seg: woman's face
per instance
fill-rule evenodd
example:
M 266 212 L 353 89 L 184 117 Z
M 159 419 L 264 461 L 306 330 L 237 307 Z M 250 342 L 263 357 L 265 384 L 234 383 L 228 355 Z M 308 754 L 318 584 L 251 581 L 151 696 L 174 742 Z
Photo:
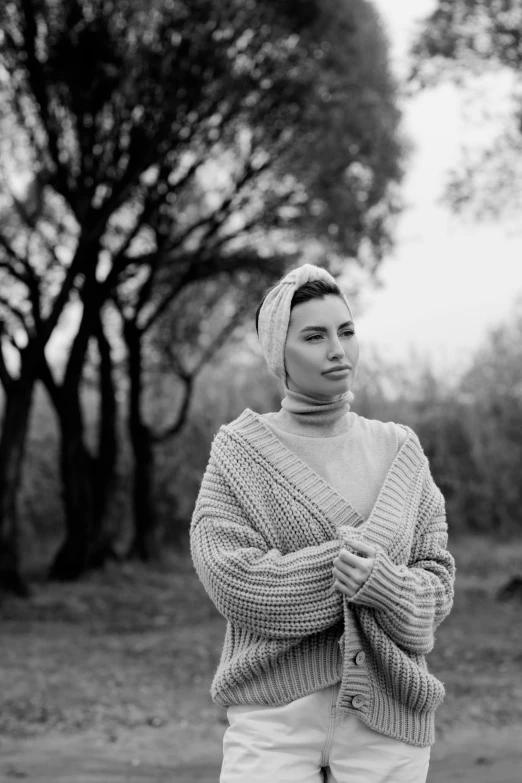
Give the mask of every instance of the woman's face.
M 292 309 L 285 348 L 285 364 L 287 375 L 287 384 L 289 389 L 321 399 L 334 398 L 349 390 L 355 379 L 359 355 L 359 347 L 349 310 L 344 300 L 336 295 L 328 295 L 321 298 L 314 298 L 297 305 Z

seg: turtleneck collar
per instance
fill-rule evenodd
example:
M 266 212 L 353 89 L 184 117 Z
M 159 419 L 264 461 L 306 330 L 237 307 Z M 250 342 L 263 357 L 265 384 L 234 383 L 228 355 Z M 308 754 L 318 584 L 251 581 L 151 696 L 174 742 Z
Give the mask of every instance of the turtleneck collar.
M 349 430 L 353 423 L 353 415 L 347 415 L 350 409 L 350 403 L 353 399 L 353 394 L 349 391 L 332 400 L 321 400 L 311 396 L 293 391 L 285 387 L 285 396 L 281 403 L 281 410 L 276 414 L 269 415 L 272 425 L 291 433 L 316 437 L 329 437 L 340 434 Z
M 294 416 L 301 422 L 312 425 L 321 426 L 328 424 L 345 415 L 350 409 L 350 402 L 353 398 L 353 394 L 349 392 L 344 393 L 334 400 L 321 400 L 311 396 L 293 391 L 287 387 L 285 390 L 286 394 L 281 403 L 282 408 Z

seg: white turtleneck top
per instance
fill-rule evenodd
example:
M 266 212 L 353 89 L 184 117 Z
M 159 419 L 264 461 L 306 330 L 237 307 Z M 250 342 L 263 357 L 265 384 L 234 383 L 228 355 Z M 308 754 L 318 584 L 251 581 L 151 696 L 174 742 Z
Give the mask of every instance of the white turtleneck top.
M 368 518 L 393 461 L 406 436 L 405 431 L 392 422 L 384 423 L 380 421 L 367 419 L 350 411 L 346 394 L 332 402 L 323 402 L 287 389 L 280 412 L 264 414 L 263 418 L 283 444 L 325 480 L 359 512 L 364 519 Z

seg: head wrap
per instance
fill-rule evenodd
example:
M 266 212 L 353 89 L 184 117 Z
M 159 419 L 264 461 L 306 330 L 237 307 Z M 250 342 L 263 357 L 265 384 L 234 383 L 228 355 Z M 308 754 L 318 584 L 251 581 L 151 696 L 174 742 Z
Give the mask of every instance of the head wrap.
M 258 331 L 260 343 L 269 369 L 286 385 L 286 370 L 284 360 L 284 353 L 291 312 L 290 306 L 295 291 L 306 283 L 321 280 L 330 284 L 337 285 L 336 281 L 324 268 L 309 264 L 305 264 L 292 270 L 275 286 L 269 292 L 265 298 L 259 313 L 258 324 Z M 343 296 L 351 315 L 350 307 L 345 296 Z

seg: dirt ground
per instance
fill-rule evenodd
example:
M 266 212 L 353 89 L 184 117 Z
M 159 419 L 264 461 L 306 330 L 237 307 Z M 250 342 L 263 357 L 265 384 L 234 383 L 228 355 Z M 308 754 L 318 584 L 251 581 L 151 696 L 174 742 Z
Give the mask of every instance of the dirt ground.
M 22 780 L 51 783 L 218 783 L 222 729 L 198 733 L 201 752 L 191 760 L 181 763 L 172 749 L 171 726 L 157 731 L 140 731 L 139 739 L 125 732 L 110 748 L 100 736 L 87 732 L 64 741 L 63 735 L 52 735 L 30 740 L 3 740 L 0 746 L 0 781 Z M 483 729 L 479 732 L 462 730 L 451 737 L 439 741 L 433 748 L 428 783 L 522 783 L 522 724 L 501 729 Z M 192 731 L 186 735 L 186 742 L 194 748 L 195 738 Z
M 86 733 L 65 741 L 62 735 L 51 735 L 33 740 L 3 741 L 0 747 L 0 780 L 7 782 L 15 779 L 48 783 L 217 783 L 219 778 L 220 758 L 220 731 L 210 731 L 206 737 L 200 736 L 202 753 L 192 760 L 180 764 L 172 750 L 170 728 L 153 732 L 140 732 L 139 742 L 131 736 L 121 737 L 116 746 L 108 747 L 100 737 Z M 458 732 L 450 739 L 442 740 L 433 747 L 428 783 L 520 783 L 522 779 L 522 724 L 502 729 L 487 729 L 480 732 Z M 192 735 L 187 737 L 187 742 L 193 745 L 195 739 Z
M 135 565 L 114 566 L 78 585 L 49 585 L 37 582 L 31 600 L 4 599 L 0 605 L 0 782 L 18 779 L 43 783 L 110 783 L 135 782 L 218 783 L 221 745 L 225 724 L 208 696 L 208 685 L 218 658 L 224 623 L 209 603 L 186 558 L 172 555 L 159 570 Z M 437 715 L 438 739 L 433 749 L 428 783 L 522 783 L 522 601 L 498 602 L 496 593 L 509 577 L 522 573 L 522 544 L 511 542 L 493 546 L 490 541 L 466 539 L 451 544 L 459 566 L 454 611 L 439 629 L 436 647 L 429 659 L 430 668 L 446 683 L 447 696 Z

